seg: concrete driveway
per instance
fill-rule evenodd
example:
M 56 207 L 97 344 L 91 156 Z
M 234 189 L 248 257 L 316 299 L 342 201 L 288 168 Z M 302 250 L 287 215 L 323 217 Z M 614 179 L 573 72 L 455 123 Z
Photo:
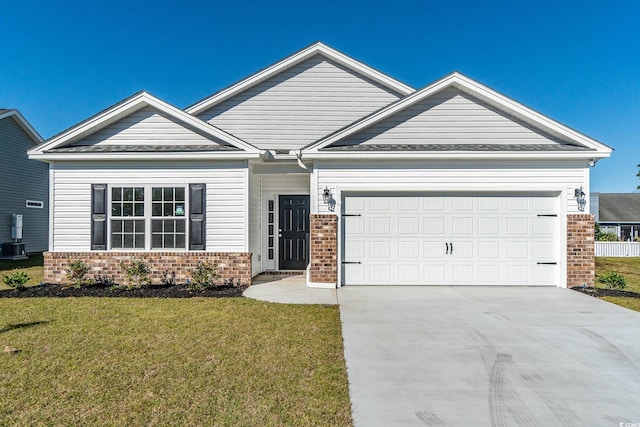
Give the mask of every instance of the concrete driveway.
M 515 287 L 346 287 L 338 291 L 354 423 L 360 426 L 640 426 L 640 314 L 567 289 Z

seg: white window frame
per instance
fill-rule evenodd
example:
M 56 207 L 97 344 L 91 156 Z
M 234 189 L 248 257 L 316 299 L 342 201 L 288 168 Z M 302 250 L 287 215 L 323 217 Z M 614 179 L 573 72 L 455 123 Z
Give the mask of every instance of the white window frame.
M 189 250 L 189 191 L 190 187 L 189 184 L 138 184 L 124 183 L 122 184 L 109 184 L 107 187 L 107 250 L 113 252 L 185 252 Z M 185 248 L 152 248 L 152 221 L 155 219 L 159 220 L 164 219 L 182 219 L 183 217 L 185 221 Z M 152 217 L 152 189 L 155 188 L 184 188 L 185 194 L 185 216 L 163 217 Z M 126 188 L 128 187 L 139 188 L 144 188 L 144 217 L 127 217 L 117 216 L 115 217 L 111 215 L 112 207 L 112 188 Z M 145 240 L 144 248 L 116 248 L 112 247 L 112 220 L 134 220 L 136 219 L 143 220 L 145 224 Z

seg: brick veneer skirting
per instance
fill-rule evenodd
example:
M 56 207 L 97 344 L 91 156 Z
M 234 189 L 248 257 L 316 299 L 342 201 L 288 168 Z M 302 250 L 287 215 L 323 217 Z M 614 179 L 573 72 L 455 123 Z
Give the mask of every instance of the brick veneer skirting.
M 311 258 L 310 265 L 310 281 L 317 283 L 337 283 L 337 216 L 332 214 L 310 214 L 310 252 Z
M 90 268 L 88 275 L 89 279 L 101 275 L 114 276 L 117 283 L 122 284 L 126 282 L 126 278 L 121 269 L 120 261 L 128 262 L 134 258 L 144 256 L 151 271 L 150 278 L 154 284 L 160 283 L 164 271 L 176 273 L 175 279 L 177 283 L 184 283 L 190 276 L 187 269 L 193 267 L 200 261 L 209 261 L 217 263 L 217 271 L 222 276 L 220 280 L 234 278 L 234 282 L 240 279 L 242 284 L 251 284 L 251 253 L 244 252 L 127 252 L 91 251 L 93 252 L 44 252 L 44 281 L 50 283 L 67 283 L 65 270 L 69 261 L 79 259 L 85 262 Z
M 569 214 L 567 217 L 567 287 L 581 286 L 585 284 L 593 287 L 595 280 L 594 223 L 594 216 L 590 214 Z

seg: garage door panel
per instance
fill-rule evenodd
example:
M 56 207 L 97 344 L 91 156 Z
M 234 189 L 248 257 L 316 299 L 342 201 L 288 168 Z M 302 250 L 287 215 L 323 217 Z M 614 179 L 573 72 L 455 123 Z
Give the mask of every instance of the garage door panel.
M 345 197 L 343 201 L 343 261 L 343 284 L 360 284 L 509 285 L 557 285 L 559 266 L 555 264 L 560 253 L 559 240 L 559 219 L 557 215 L 558 197 L 548 196 L 412 196 L 395 196 Z

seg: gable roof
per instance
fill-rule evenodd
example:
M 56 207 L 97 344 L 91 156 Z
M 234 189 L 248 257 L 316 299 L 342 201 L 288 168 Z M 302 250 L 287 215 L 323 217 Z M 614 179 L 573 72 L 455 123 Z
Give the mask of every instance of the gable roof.
M 640 193 L 599 193 L 599 222 L 631 222 L 640 223 Z
M 257 148 L 175 107 L 144 91 L 141 91 L 51 138 L 28 152 L 30 158 L 47 159 L 59 159 L 69 157 L 78 159 L 81 152 L 85 159 L 91 157 L 93 153 L 101 153 L 100 159 L 109 159 L 109 152 L 112 158 L 122 158 L 124 154 L 128 158 L 145 158 L 154 153 L 163 153 L 174 152 L 164 149 L 159 149 L 153 144 L 144 148 L 132 149 L 118 148 L 114 146 L 110 149 L 96 147 L 72 150 L 70 145 L 146 107 L 153 107 L 168 117 L 214 139 L 229 145 L 232 149 L 212 149 L 196 151 L 185 148 L 179 151 L 184 152 L 183 157 L 189 157 L 203 151 L 212 153 L 219 158 L 224 153 L 225 157 L 233 156 L 245 158 L 258 157 L 260 152 Z
M 327 136 L 303 149 L 307 157 L 321 157 L 324 151 L 356 152 L 363 149 L 369 152 L 376 151 L 370 148 L 355 146 L 337 149 L 336 145 L 347 138 L 424 100 L 445 89 L 453 87 L 478 99 L 519 120 L 565 141 L 569 144 L 573 144 L 574 150 L 570 149 L 571 145 L 564 151 L 569 155 L 577 154 L 581 157 L 585 157 L 585 151 L 588 157 L 596 159 L 610 156 L 611 148 L 593 139 L 539 113 L 477 82 L 457 72 L 454 72 L 419 90 Z M 461 146 L 459 150 L 443 150 L 451 153 L 472 152 L 477 153 L 486 150 L 476 144 Z M 444 151 L 440 148 L 424 145 L 424 151 Z M 499 150 L 494 147 L 493 151 L 509 152 L 515 151 L 506 146 Z M 559 150 L 545 150 L 543 146 L 534 152 L 539 153 Z M 388 150 L 384 150 L 387 157 Z
M 332 48 L 320 42 L 316 42 L 270 66 L 255 73 L 244 79 L 201 100 L 185 109 L 187 113 L 196 115 L 229 98 L 292 67 L 297 64 L 319 54 L 339 64 L 384 86 L 401 95 L 412 93 L 415 89 L 391 77 Z
M 22 115 L 18 110 L 14 109 L 0 109 L 0 120 L 6 118 L 12 117 L 25 132 L 34 142 L 34 144 L 39 144 L 44 140 L 40 135 Z

